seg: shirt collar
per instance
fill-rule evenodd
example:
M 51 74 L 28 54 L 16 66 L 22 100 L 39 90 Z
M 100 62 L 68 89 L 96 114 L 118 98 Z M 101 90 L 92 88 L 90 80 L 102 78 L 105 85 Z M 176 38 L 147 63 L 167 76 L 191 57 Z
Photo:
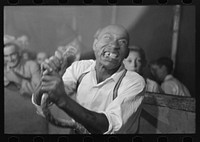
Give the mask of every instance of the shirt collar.
M 118 70 L 117 69 L 117 73 L 116 71 L 113 75 L 106 79 L 106 80 L 109 79 L 113 79 L 116 83 L 120 77 L 122 73 L 125 69 L 123 62 L 122 64 Z M 95 68 L 96 62 L 95 60 L 90 67 L 85 71 L 84 70 L 84 74 L 86 72 L 91 72 L 89 71 L 94 72 L 92 71 L 96 72 Z
M 165 81 L 169 80 L 174 77 L 170 74 L 169 74 L 165 77 L 164 81 Z

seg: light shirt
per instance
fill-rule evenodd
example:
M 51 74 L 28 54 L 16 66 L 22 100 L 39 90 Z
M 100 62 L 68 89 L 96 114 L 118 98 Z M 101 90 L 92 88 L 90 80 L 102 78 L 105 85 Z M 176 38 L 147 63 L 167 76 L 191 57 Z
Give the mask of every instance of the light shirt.
M 169 94 L 181 96 L 191 96 L 189 91 L 185 86 L 184 84 L 183 84 L 178 80 L 170 74 L 171 75 L 167 75 L 164 80 L 162 84 L 161 83 L 161 87 L 164 92 L 164 93 Z
M 72 82 L 76 83 L 79 76 L 84 72 L 88 72 L 83 78 L 78 88 L 76 96 L 76 101 L 81 105 L 89 110 L 105 114 L 109 122 L 109 126 L 108 131 L 104 134 L 121 133 L 136 133 L 138 126 L 138 119 L 140 114 L 141 108 L 141 104 L 144 97 L 144 93 L 145 83 L 144 79 L 138 74 L 134 72 L 127 71 L 127 72 L 120 85 L 117 98 L 113 101 L 113 90 L 115 85 L 122 74 L 124 68 L 119 69 L 115 74 L 103 81 L 97 84 L 95 67 L 96 63 L 94 60 L 84 60 L 77 62 L 73 63 L 73 65 L 68 68 L 63 76 L 63 80 L 66 85 L 68 82 Z
M 110 77 L 103 81 L 98 84 L 96 78 L 96 73 L 95 69 L 96 61 L 92 60 L 83 60 L 81 61 L 77 61 L 72 64 L 66 71 L 63 76 L 63 80 L 65 85 L 70 85 L 75 88 L 77 81 L 81 74 L 88 72 L 83 78 L 79 85 L 76 95 L 76 101 L 81 105 L 87 109 L 100 113 L 104 113 L 108 120 L 109 126 L 108 130 L 103 134 L 131 134 L 136 133 L 139 123 L 139 117 L 141 112 L 143 97 L 144 99 L 145 82 L 142 76 L 134 72 L 127 71 L 125 76 L 122 81 L 118 90 L 118 95 L 113 101 L 113 90 L 115 85 L 122 74 L 124 70 L 123 66 L 115 73 Z
M 154 81 L 148 78 L 146 78 L 146 92 L 150 92 L 161 93 L 162 92 L 161 87 L 158 85 L 159 84 Z
M 12 69 L 8 68 L 10 67 L 4 66 L 4 86 L 6 86 L 10 83 L 12 82 L 17 85 L 17 86 L 20 90 L 20 94 L 26 94 L 31 95 L 39 82 L 41 77 L 40 70 L 38 64 L 36 62 L 29 60 L 31 61 L 20 60 L 19 64 L 14 68 Z

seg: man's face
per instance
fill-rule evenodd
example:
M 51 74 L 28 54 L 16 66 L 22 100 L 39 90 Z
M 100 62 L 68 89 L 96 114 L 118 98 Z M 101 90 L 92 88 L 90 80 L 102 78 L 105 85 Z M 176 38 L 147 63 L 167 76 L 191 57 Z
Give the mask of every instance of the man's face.
M 12 67 L 14 67 L 18 65 L 19 59 L 19 53 L 16 47 L 14 46 L 16 45 L 10 45 L 5 47 L 4 48 L 4 62 L 6 62 L 7 66 Z
M 142 70 L 143 66 L 142 63 L 142 59 L 140 55 L 137 51 L 132 51 L 128 54 L 130 55 L 125 59 L 124 59 L 123 63 L 124 63 L 126 69 L 130 71 L 134 71 L 140 74 L 141 72 L 142 74 Z
M 128 49 L 128 35 L 125 30 L 125 29 L 122 28 L 117 26 L 108 26 L 101 31 L 97 39 L 96 38 L 93 45 L 93 49 L 95 53 L 97 63 L 98 63 L 104 66 L 105 68 L 110 69 L 114 69 L 120 66 L 123 60 L 127 55 Z
M 151 72 L 154 77 L 156 81 L 160 83 L 164 81 L 165 75 L 165 67 L 163 66 L 159 67 L 161 66 L 156 65 L 152 65 L 150 66 L 151 68 Z

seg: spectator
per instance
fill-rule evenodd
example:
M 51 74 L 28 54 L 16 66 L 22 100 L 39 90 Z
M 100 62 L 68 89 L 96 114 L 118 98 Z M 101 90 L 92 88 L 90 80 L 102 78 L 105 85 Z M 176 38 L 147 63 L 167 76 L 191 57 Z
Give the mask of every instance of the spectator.
M 9 42 L 4 45 L 4 60 L 6 63 L 6 65 L 4 67 L 4 86 L 8 86 L 11 83 L 17 86 L 18 89 L 19 87 L 20 94 L 24 95 L 28 95 L 30 96 L 33 92 L 36 86 L 39 84 L 41 76 L 39 69 L 39 66 L 33 61 L 27 61 L 22 58 L 19 45 L 14 42 Z
M 40 66 L 42 62 L 44 62 L 47 58 L 48 60 L 48 57 L 47 53 L 43 52 L 39 52 L 38 54 L 37 52 L 37 62 Z
M 24 60 L 35 60 L 35 53 L 31 51 L 28 49 L 24 49 L 21 51 L 22 57 Z
M 185 87 L 186 86 L 182 83 L 172 75 L 173 66 L 173 62 L 170 58 L 166 57 L 162 57 L 158 59 L 157 60 L 152 62 L 150 66 L 151 68 L 151 72 L 154 77 L 155 77 L 156 81 L 158 81 L 161 85 L 161 87 L 164 92 L 164 93 L 169 94 L 181 96 L 191 96 L 189 90 Z
M 143 49 L 137 46 L 130 46 L 129 49 L 130 47 L 129 55 L 126 59 L 125 58 L 123 62 L 124 64 L 126 69 L 130 71 L 134 71 L 138 73 L 144 77 L 143 73 L 147 62 L 145 53 Z M 159 85 L 154 81 L 148 78 L 145 78 L 146 82 L 146 91 L 148 92 L 152 92 L 161 93 L 162 91 Z

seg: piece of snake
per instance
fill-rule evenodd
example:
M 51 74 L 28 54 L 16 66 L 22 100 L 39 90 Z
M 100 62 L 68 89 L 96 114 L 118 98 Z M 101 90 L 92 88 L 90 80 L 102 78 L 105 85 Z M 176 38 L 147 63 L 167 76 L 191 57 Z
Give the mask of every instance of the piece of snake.
M 52 124 L 55 126 L 65 128 L 70 128 L 75 130 L 77 134 L 89 134 L 89 133 L 86 128 L 84 128 L 81 124 L 76 122 L 72 120 L 68 120 L 59 118 L 55 118 L 50 112 L 49 108 L 47 107 L 49 107 L 49 103 L 51 103 L 48 98 L 48 94 L 44 93 L 41 100 L 41 107 L 43 111 L 43 113 L 46 119 L 47 120 Z
M 41 101 L 41 107 L 44 115 L 46 119 L 47 120 L 53 125 L 59 127 L 65 128 L 69 128 L 74 129 L 77 134 L 89 134 L 89 133 L 86 128 L 85 128 L 80 124 L 72 120 L 68 120 L 57 118 L 54 117 L 51 113 L 49 109 L 49 104 L 52 103 L 48 98 L 48 94 L 46 93 L 42 93 L 44 94 L 35 94 L 35 96 L 41 96 L 42 96 Z M 62 52 L 61 55 L 62 53 L 61 63 L 63 58 L 69 56 L 70 50 L 70 49 L 68 49 L 67 50 Z M 39 88 L 36 93 L 40 93 L 40 87 L 37 88 Z M 56 52 L 55 51 L 55 56 L 58 56 Z M 77 50 L 73 48 L 72 48 L 71 49 L 72 50 Z M 39 99 L 37 97 L 35 98 Z

